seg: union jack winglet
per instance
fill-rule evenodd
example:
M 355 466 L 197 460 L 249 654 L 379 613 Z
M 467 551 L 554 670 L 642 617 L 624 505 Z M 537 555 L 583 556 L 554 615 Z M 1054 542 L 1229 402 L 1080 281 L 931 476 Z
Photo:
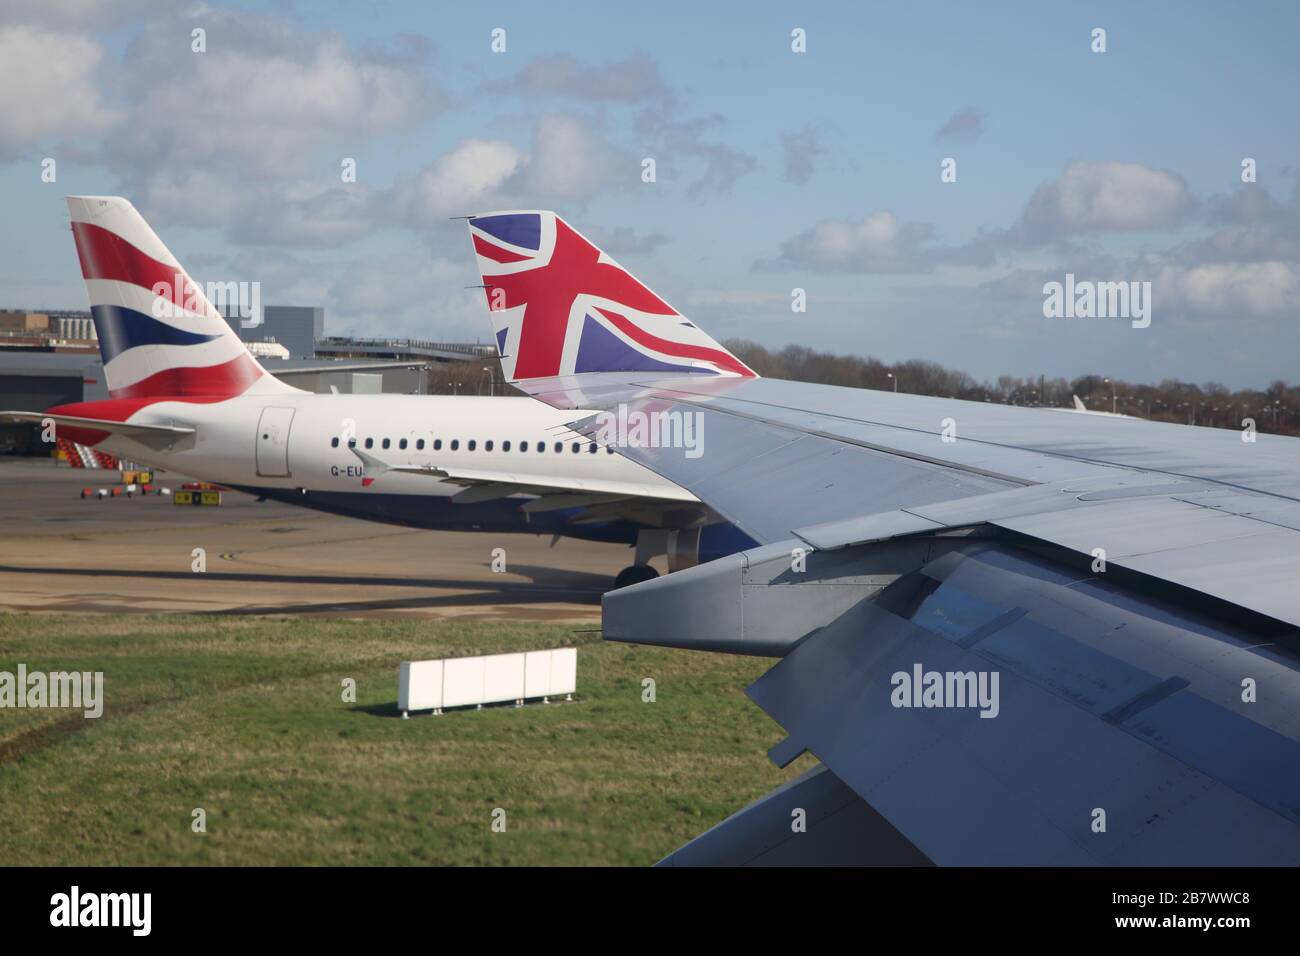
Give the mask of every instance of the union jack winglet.
M 553 212 L 547 211 L 507 211 L 470 216 L 468 223 L 505 377 L 511 381 L 588 372 L 645 371 L 723 376 L 755 377 L 755 373 Z

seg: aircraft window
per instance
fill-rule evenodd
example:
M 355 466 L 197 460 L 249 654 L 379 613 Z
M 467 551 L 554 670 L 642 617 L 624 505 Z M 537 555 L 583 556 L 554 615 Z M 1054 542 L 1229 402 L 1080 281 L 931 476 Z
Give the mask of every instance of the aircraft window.
M 537 453 L 543 453 L 546 449 L 546 443 L 543 441 L 539 441 L 536 445 Z
M 348 439 L 348 448 L 356 448 L 357 439 L 354 437 Z
M 408 446 L 408 441 L 405 437 L 399 440 L 399 449 L 405 450 Z
M 528 441 L 520 441 L 520 452 L 528 452 Z
M 336 436 L 331 439 L 331 447 L 336 448 L 339 446 L 339 438 Z
M 563 443 L 558 441 L 554 445 L 554 449 L 555 453 L 562 453 L 563 449 Z
M 435 439 L 433 443 L 433 451 L 441 450 L 442 444 L 442 439 Z
M 606 450 L 608 454 L 614 454 L 615 450 L 613 446 L 607 446 Z
M 581 448 L 581 442 L 573 442 L 571 447 L 572 453 L 576 454 L 580 452 Z
M 469 440 L 467 444 L 467 451 L 474 451 L 476 448 L 476 440 Z
M 450 450 L 454 451 L 458 450 L 459 446 L 459 440 L 452 440 L 450 444 Z
M 598 445 L 594 442 L 589 445 L 588 450 L 589 453 L 594 454 L 598 451 Z
M 390 446 L 390 439 L 384 438 L 382 441 L 382 448 L 387 450 Z
M 484 446 L 484 450 L 489 452 L 493 450 L 493 440 L 487 440 Z
M 374 441 L 373 438 L 366 438 L 365 441 L 365 448 L 369 449 L 373 448 Z
M 425 446 L 425 439 L 421 438 L 417 440 L 416 445 L 417 450 L 423 450 Z
M 511 448 L 511 442 L 508 440 L 502 442 L 502 450 L 505 452 L 509 452 Z

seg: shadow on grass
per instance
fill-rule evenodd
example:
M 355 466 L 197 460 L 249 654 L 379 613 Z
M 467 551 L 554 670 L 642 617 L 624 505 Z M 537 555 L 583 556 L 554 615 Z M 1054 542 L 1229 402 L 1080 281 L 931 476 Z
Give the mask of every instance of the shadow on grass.
M 353 712 L 357 712 L 379 717 L 394 718 L 401 718 L 401 712 L 397 706 L 397 701 L 362 706 L 358 705 L 350 708 Z
M 402 712 L 398 708 L 397 701 L 366 705 L 356 705 L 350 708 L 351 711 L 384 718 L 402 718 Z M 579 698 L 575 697 L 571 702 L 558 697 L 546 702 L 540 699 L 529 699 L 522 708 L 517 708 L 513 701 L 486 703 L 482 705 L 481 710 L 510 709 L 524 709 L 536 706 L 550 706 L 563 703 L 575 703 Z M 481 708 L 472 704 L 463 706 L 443 709 L 441 716 L 473 712 Z M 435 716 L 431 710 L 410 711 L 411 717 Z

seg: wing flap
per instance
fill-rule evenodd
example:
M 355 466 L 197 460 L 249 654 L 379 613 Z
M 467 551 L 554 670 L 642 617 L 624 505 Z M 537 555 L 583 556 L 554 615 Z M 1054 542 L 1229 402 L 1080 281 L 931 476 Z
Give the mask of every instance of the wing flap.
M 818 766 L 754 802 L 670 854 L 657 866 L 795 866 L 818 865 L 849 866 L 923 866 L 932 864 L 913 845 L 824 766 Z M 791 821 L 801 814 L 805 829 L 795 830 Z
M 1111 601 L 1101 592 L 1080 596 L 1064 572 L 1031 557 L 978 549 L 951 555 L 927 571 L 933 589 L 902 616 L 889 610 L 889 593 L 857 606 L 804 641 L 749 689 L 749 695 L 792 735 L 778 752 L 810 751 L 930 859 L 941 865 L 1094 865 L 1295 864 L 1300 856 L 1300 745 L 1290 710 L 1298 701 L 1294 662 L 1265 658 L 1240 638 L 1150 604 Z M 999 675 L 988 705 L 968 706 L 942 696 L 922 706 L 922 675 Z M 1253 673 L 1284 698 L 1270 713 L 1242 705 L 1235 675 Z M 1124 642 L 1105 637 L 1123 626 Z

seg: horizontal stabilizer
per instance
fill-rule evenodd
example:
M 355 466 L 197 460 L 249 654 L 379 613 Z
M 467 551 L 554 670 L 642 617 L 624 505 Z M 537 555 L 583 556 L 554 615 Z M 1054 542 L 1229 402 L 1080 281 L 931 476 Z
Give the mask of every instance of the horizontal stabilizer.
M 192 427 L 167 424 L 135 423 L 85 417 L 25 411 L 0 411 L 0 420 L 42 425 L 48 421 L 53 421 L 56 426 L 68 426 L 89 431 L 95 431 L 131 437 L 180 436 L 192 435 L 196 430 Z

